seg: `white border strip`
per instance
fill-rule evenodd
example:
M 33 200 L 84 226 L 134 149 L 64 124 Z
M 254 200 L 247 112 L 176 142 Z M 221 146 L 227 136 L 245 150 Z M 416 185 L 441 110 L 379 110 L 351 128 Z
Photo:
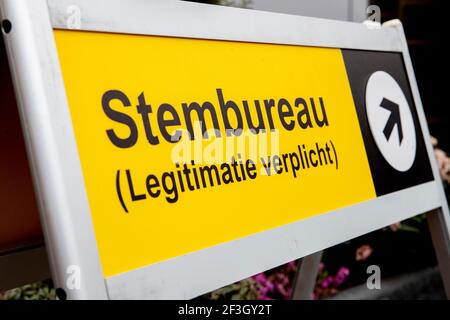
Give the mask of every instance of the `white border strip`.
M 143 299 L 189 299 L 236 281 L 321 250 L 386 226 L 389 223 L 402 220 L 441 206 L 441 199 L 435 182 L 430 182 L 418 186 L 361 203 L 276 228 L 158 263 L 106 279 L 110 299 Z
M 252 42 L 315 46 L 372 50 L 393 51 L 401 51 L 401 44 L 394 29 L 388 28 L 371 30 L 362 24 L 333 20 L 306 17 L 261 11 L 201 4 L 176 0 L 135 0 L 131 1 L 111 0 L 48 0 L 51 19 L 53 27 L 67 29 L 71 10 L 69 8 L 74 5 L 78 7 L 80 14 L 80 30 L 153 35 Z

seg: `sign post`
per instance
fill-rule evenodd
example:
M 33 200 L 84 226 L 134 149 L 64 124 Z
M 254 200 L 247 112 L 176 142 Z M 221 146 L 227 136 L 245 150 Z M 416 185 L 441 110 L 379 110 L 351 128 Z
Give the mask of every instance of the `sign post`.
M 322 256 L 322 251 L 315 253 L 308 256 L 301 258 L 298 264 L 296 275 L 293 283 L 292 298 L 294 300 L 311 300 L 313 295 L 319 268 Z
M 4 33 L 43 224 L 50 264 L 55 282 L 72 299 L 99 298 L 190 298 L 420 213 L 440 208 L 440 246 L 448 246 L 449 212 L 430 143 L 428 131 L 401 24 L 374 30 L 358 24 L 172 1 L 106 1 L 1 0 L 1 19 L 10 23 L 11 29 Z M 440 263 L 448 262 L 448 251 L 441 250 Z

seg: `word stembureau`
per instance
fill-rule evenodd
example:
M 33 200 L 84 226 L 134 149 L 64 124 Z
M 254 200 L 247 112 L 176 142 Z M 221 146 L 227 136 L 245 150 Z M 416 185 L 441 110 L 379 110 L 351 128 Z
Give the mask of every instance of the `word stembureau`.
M 128 130 L 106 128 L 107 139 L 117 148 L 130 149 L 140 141 L 144 141 L 148 145 L 155 148 L 162 143 L 177 143 L 181 141 L 204 140 L 224 137 L 231 138 L 244 137 L 248 134 L 261 136 L 265 133 L 281 130 L 289 131 L 328 127 L 329 122 L 323 97 L 297 98 L 290 100 L 284 98 L 255 100 L 251 104 L 247 99 L 238 104 L 232 99 L 225 99 L 223 89 L 217 88 L 215 94 L 215 100 L 200 102 L 183 102 L 177 105 L 166 103 L 158 104 L 155 109 L 142 91 L 134 104 L 124 92 L 117 90 L 108 90 L 102 96 L 102 106 L 106 117 Z M 233 152 L 220 160 L 195 162 L 192 157 L 181 161 L 171 158 L 172 168 L 155 171 L 149 167 L 150 171 L 143 175 L 141 167 L 132 166 L 116 170 L 116 193 L 123 210 L 129 212 L 129 204 L 153 198 L 161 198 L 172 204 L 178 202 L 181 194 L 254 180 L 261 176 L 288 175 L 297 180 L 300 171 L 329 166 L 338 170 L 338 153 L 332 140 L 320 137 L 314 142 L 300 142 L 294 133 L 289 149 L 281 154 L 278 149 L 279 141 L 271 141 L 270 153 L 266 153 L 268 149 L 257 155 L 248 155 Z M 254 146 L 248 145 L 248 150 Z
M 159 133 L 153 128 L 150 120 L 153 113 L 152 105 L 148 103 L 143 92 L 138 96 L 136 110 L 140 116 L 146 139 L 150 145 L 159 145 L 162 138 L 169 143 L 175 143 L 181 140 L 183 125 L 191 140 L 196 140 L 193 116 L 201 124 L 202 138 L 206 140 L 211 129 L 217 137 L 221 137 L 223 132 L 228 136 L 240 136 L 244 128 L 244 118 L 248 129 L 254 134 L 268 130 L 275 131 L 274 117 L 278 117 L 280 123 L 285 130 L 292 131 L 297 127 L 304 129 L 327 126 L 329 125 L 324 101 L 322 97 L 305 99 L 300 97 L 291 102 L 284 98 L 276 100 L 272 98 L 261 100 L 254 100 L 253 107 L 257 117 L 251 115 L 251 106 L 247 100 L 243 100 L 241 106 L 232 100 L 225 100 L 222 89 L 216 89 L 217 101 L 216 105 L 209 101 L 202 102 L 181 103 L 182 115 L 170 103 L 162 103 L 156 110 L 156 118 L 158 125 Z M 111 108 L 111 101 L 118 100 L 126 108 L 132 107 L 132 103 L 126 94 L 118 90 L 109 90 L 102 96 L 102 105 L 104 113 L 111 120 L 127 126 L 129 130 L 129 135 L 120 137 L 113 129 L 106 129 L 107 135 L 113 145 L 119 148 L 131 148 L 137 143 L 139 136 L 138 126 L 131 116 L 121 110 Z M 208 124 L 213 125 L 208 129 Z

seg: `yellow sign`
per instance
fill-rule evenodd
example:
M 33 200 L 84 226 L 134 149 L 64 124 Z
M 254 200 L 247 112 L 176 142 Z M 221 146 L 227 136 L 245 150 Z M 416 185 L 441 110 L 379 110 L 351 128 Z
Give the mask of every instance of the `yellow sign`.
M 162 37 L 55 30 L 55 37 L 76 138 L 104 276 L 111 276 L 331 211 L 376 197 L 368 161 L 341 50 L 337 49 Z

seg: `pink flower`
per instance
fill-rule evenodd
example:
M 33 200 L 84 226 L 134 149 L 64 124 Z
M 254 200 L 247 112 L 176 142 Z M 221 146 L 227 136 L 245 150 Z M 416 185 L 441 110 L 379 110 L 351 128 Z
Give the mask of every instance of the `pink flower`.
M 431 141 L 434 148 L 435 157 L 436 157 L 442 180 L 447 183 L 450 184 L 450 157 L 442 150 L 438 148 L 437 149 L 438 141 L 433 137 L 431 137 Z
M 399 222 L 395 222 L 397 223 L 392 224 L 389 226 L 391 230 L 395 232 L 399 230 L 401 226 L 401 223 Z
M 350 270 L 346 267 L 341 267 L 338 271 L 334 277 L 330 275 L 326 277 L 321 281 L 320 286 L 324 289 L 332 288 L 336 288 L 343 284 L 346 280 L 350 274 Z
M 369 245 L 363 245 L 357 249 L 355 259 L 358 261 L 363 261 L 365 260 L 372 254 L 373 250 Z
M 435 156 L 437 160 L 440 172 L 441 177 L 445 182 L 450 183 L 450 159 L 445 152 L 440 149 L 437 148 L 433 151 L 435 152 Z
M 325 267 L 324 263 L 322 262 L 320 262 L 319 267 L 319 272 L 318 270 L 319 273 L 323 272 L 323 271 Z
M 434 148 L 435 147 L 436 147 L 438 143 L 438 141 L 435 137 L 431 136 L 430 137 L 431 142 Z
M 321 285 L 322 288 L 327 288 L 331 286 L 333 284 L 334 280 L 332 276 L 328 276 L 322 280 Z
M 267 280 L 267 279 L 264 273 L 262 273 L 255 275 L 253 278 L 256 282 L 261 283 L 261 284 L 266 282 Z
M 335 287 L 337 287 L 344 283 L 350 274 L 350 270 L 349 269 L 345 267 L 341 267 L 337 273 L 334 279 L 334 283 Z

